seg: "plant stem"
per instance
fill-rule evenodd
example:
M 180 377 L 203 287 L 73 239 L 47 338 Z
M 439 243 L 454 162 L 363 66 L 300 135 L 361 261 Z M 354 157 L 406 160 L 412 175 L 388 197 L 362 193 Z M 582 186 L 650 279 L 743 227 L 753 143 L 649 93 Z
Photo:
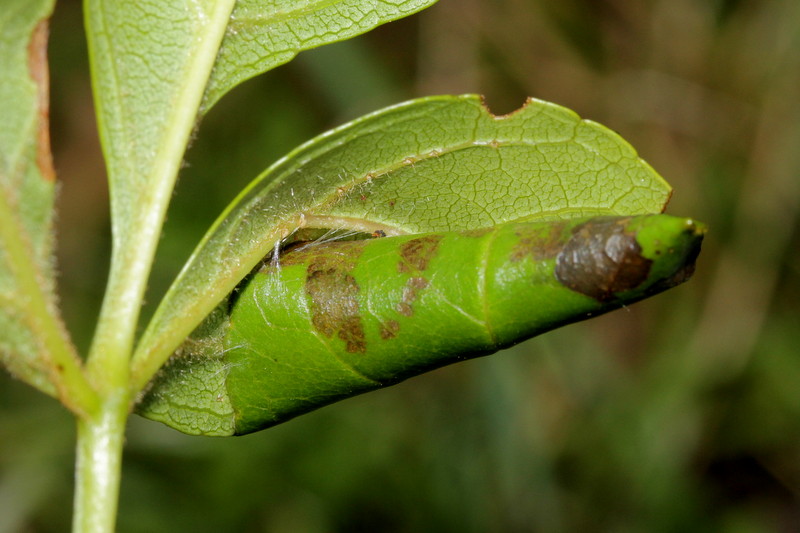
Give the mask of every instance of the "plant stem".
M 78 434 L 76 456 L 76 488 L 74 502 L 73 533 L 112 533 L 115 527 L 121 471 L 121 460 L 125 427 L 128 414 L 129 398 L 124 389 L 113 395 L 106 396 L 99 411 L 96 416 L 78 419 Z

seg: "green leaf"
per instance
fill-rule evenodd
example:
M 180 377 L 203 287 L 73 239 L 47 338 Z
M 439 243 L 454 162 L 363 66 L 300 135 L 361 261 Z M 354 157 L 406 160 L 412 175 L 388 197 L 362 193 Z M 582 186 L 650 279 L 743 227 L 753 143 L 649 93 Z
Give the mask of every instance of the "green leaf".
M 77 412 L 88 407 L 90 393 L 81 373 L 79 360 L 58 316 L 54 285 L 52 229 L 55 180 L 50 151 L 48 113 L 47 18 L 52 10 L 53 1 L 10 0 L 4 4 L 0 25 L 0 100 L 4 108 L 0 125 L 0 358 L 13 374 L 46 393 L 58 397 Z
M 390 107 L 323 134 L 290 153 L 258 177 L 225 211 L 198 247 L 159 307 L 135 354 L 133 370 L 135 386 L 141 388 L 194 328 L 277 243 L 301 227 L 341 228 L 367 232 L 382 230 L 389 235 L 486 227 L 521 218 L 551 219 L 590 215 L 655 213 L 664 209 L 671 188 L 618 135 L 555 104 L 532 100 L 513 114 L 494 117 L 476 95 L 429 97 Z
M 660 212 L 670 196 L 670 187 L 616 134 L 557 105 L 533 100 L 511 115 L 493 116 L 476 95 L 429 97 L 388 108 L 321 135 L 292 152 L 263 173 L 229 206 L 202 241 L 158 308 L 133 357 L 133 376 L 135 391 L 144 386 L 173 351 L 234 287 L 274 246 L 302 227 L 334 228 L 368 232 L 380 230 L 389 235 L 486 227 L 522 218 L 542 220 L 609 214 L 640 214 Z
M 169 0 L 158 2 L 135 2 L 124 0 L 85 0 L 86 23 L 99 128 L 110 184 L 113 244 L 109 283 L 88 365 L 92 374 L 102 374 L 109 385 L 126 381 L 127 366 L 141 303 L 167 208 L 188 140 L 197 122 L 206 88 L 210 96 L 204 110 L 231 88 L 247 78 L 287 61 L 299 50 L 346 38 L 429 5 L 431 0 L 380 1 L 355 0 L 326 2 L 206 0 Z
M 205 97 L 204 111 L 211 107 L 233 87 L 243 81 L 289 61 L 300 51 L 356 36 L 387 22 L 410 15 L 434 4 L 437 0 L 282 0 L 267 2 L 263 0 L 237 0 Z
M 127 383 L 128 365 L 142 300 L 167 208 L 189 136 L 196 123 L 198 111 L 235 0 L 169 0 L 158 2 L 139 2 L 119 0 L 84 0 L 85 21 L 100 139 L 105 158 L 110 188 L 112 235 L 112 258 L 107 289 L 87 363 L 89 372 L 98 384 L 111 390 Z
M 169 195 L 189 136 L 195 125 L 201 98 L 208 89 L 205 111 L 225 93 L 244 80 L 287 62 L 301 50 L 348 38 L 387 22 L 410 14 L 432 4 L 435 0 L 390 0 L 278 1 L 252 0 L 172 0 L 160 2 L 132 2 L 120 0 L 86 0 L 86 17 L 101 138 L 109 170 L 116 241 L 125 241 L 137 226 L 133 223 L 141 216 L 154 217 L 147 208 L 139 207 L 152 202 L 151 196 Z M 156 187 L 153 183 L 168 182 L 170 188 Z
M 661 214 L 635 217 L 595 217 L 546 222 L 513 222 L 481 230 L 435 233 L 310 245 L 288 252 L 277 262 L 266 262 L 223 307 L 219 308 L 157 379 L 137 411 L 187 433 L 221 435 L 253 432 L 338 400 L 392 384 L 431 369 L 471 357 L 485 355 L 557 327 L 618 308 L 681 283 L 691 275 L 704 231 L 702 224 Z

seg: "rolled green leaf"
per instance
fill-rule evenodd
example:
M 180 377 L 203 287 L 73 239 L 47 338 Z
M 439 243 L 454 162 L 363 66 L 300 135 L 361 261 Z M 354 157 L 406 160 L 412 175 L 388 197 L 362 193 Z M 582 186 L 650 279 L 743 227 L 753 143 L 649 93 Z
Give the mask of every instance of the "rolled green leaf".
M 379 229 L 393 235 L 480 228 L 523 219 L 539 221 L 603 215 L 638 215 L 663 212 L 672 188 L 617 134 L 558 105 L 532 99 L 512 114 L 498 116 L 491 113 L 480 97 L 443 95 L 419 99 L 386 108 L 318 136 L 280 159 L 243 190 L 209 230 L 163 299 L 140 340 L 131 363 L 132 388 L 138 393 L 211 310 L 283 239 L 301 227 L 345 229 L 370 233 Z
M 244 434 L 264 428 L 341 399 L 398 382 L 431 369 L 468 358 L 489 354 L 549 330 L 615 309 L 677 285 L 690 277 L 705 229 L 694 220 L 661 215 L 629 217 L 596 217 L 544 222 L 512 222 L 480 230 L 430 233 L 301 246 L 263 264 L 203 325 L 158 376 L 138 406 L 139 413 L 187 433 L 214 435 Z

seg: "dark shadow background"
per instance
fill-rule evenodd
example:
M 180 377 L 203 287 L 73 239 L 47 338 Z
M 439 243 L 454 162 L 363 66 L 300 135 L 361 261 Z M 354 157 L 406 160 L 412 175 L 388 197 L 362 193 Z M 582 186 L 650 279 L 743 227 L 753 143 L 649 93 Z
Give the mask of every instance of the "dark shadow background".
M 439 93 L 483 92 L 495 113 L 512 112 L 529 95 L 563 104 L 620 132 L 676 188 L 669 213 L 695 216 L 711 226 L 695 278 L 687 285 L 627 309 L 537 338 L 502 354 L 442 369 L 389 389 L 348 400 L 255 435 L 228 439 L 190 437 L 134 416 L 128 432 L 118 528 L 123 532 L 612 532 L 723 531 L 745 533 L 800 531 L 800 350 L 798 207 L 800 180 L 800 3 L 795 0 L 441 0 L 436 7 L 353 40 L 301 54 L 295 61 L 237 88 L 207 116 L 189 153 L 158 254 L 147 304 L 154 305 L 210 223 L 242 187 L 283 153 L 316 134 L 366 112 L 413 97 Z M 60 283 L 65 316 L 79 347 L 85 350 L 99 306 L 109 258 L 107 191 L 94 123 L 79 2 L 61 0 L 52 26 L 53 145 L 62 186 L 58 216 Z M 70 529 L 74 422 L 60 405 L 2 374 L 0 378 L 0 532 L 61 532 Z

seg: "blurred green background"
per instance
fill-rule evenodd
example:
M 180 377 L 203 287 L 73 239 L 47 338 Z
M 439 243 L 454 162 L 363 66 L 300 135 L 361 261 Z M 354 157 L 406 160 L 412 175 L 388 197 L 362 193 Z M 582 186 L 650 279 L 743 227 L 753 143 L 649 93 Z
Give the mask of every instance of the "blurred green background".
M 562 104 L 621 133 L 676 188 L 668 212 L 696 217 L 711 226 L 693 281 L 634 307 L 542 336 L 501 354 L 442 369 L 382 391 L 351 399 L 249 437 L 222 439 L 185 436 L 156 423 L 134 418 L 128 432 L 118 529 L 123 532 L 600 532 L 721 531 L 740 533 L 800 531 L 800 295 L 798 213 L 800 190 L 800 3 L 796 0 L 442 0 L 433 8 L 353 40 L 301 54 L 295 61 L 236 89 L 204 121 L 187 158 L 159 253 L 147 303 L 153 306 L 209 224 L 242 187 L 284 152 L 322 131 L 380 107 L 426 94 L 480 92 L 497 114 L 513 111 L 528 95 Z M 109 254 L 107 191 L 94 123 L 79 1 L 61 0 L 52 25 L 53 145 L 62 186 L 58 217 L 60 285 L 66 319 L 80 348 L 86 348 L 102 294 Z M 55 402 L 2 374 L 0 378 L 0 532 L 64 532 L 70 525 L 74 428 L 70 415 Z

